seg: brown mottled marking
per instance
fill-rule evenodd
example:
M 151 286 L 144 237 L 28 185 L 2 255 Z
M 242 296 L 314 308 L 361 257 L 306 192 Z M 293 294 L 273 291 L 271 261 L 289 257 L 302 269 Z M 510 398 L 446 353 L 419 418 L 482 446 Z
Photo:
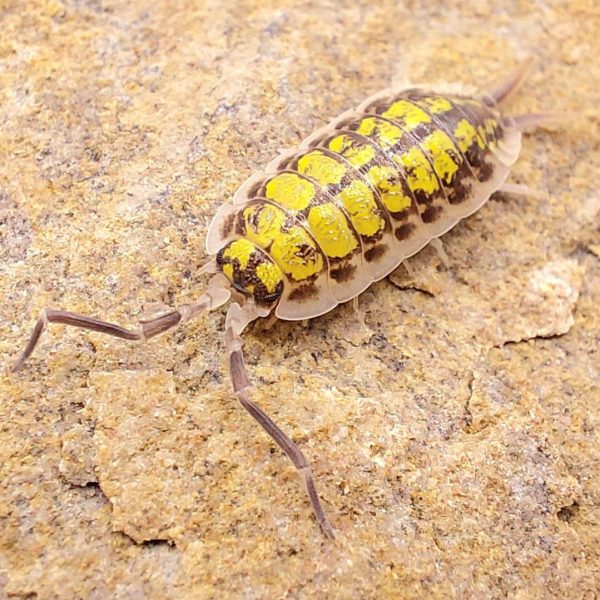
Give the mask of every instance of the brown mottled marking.
M 234 227 L 234 223 L 237 215 L 234 213 L 230 213 L 232 214 L 228 214 L 221 225 L 221 235 L 224 239 L 229 237 L 232 232 Z
M 314 282 L 310 282 L 301 285 L 296 288 L 290 293 L 288 297 L 290 301 L 302 302 L 302 300 L 306 299 L 313 296 L 318 293 L 318 289 Z
M 356 270 L 356 266 L 349 264 L 345 264 L 330 270 L 330 274 L 331 278 L 338 282 L 342 282 L 350 280 L 353 276 Z
M 255 197 L 263 185 L 263 181 L 258 181 L 250 187 L 247 193 L 247 198 L 251 198 Z
M 491 179 L 493 175 L 494 171 L 493 165 L 485 160 L 485 156 L 480 159 L 475 160 L 473 166 L 476 168 L 479 181 L 481 182 L 485 182 Z
M 380 258 L 387 252 L 388 248 L 386 244 L 379 244 L 372 247 L 365 252 L 364 256 L 366 261 L 371 262 L 377 261 Z
M 235 232 L 238 236 L 243 237 L 246 235 L 246 228 L 244 220 L 243 212 L 239 211 L 236 216 L 235 225 Z
M 403 241 L 409 238 L 417 227 L 413 224 L 405 224 L 395 229 L 394 234 L 399 241 Z
M 438 206 L 430 206 L 420 215 L 424 223 L 431 223 L 437 221 L 441 216 L 442 211 L 443 211 L 442 207 Z

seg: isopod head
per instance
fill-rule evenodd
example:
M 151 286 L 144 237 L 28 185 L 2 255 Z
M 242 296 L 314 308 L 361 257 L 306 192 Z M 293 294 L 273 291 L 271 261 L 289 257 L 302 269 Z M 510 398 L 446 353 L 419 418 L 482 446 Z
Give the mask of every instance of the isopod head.
M 246 296 L 251 296 L 258 305 L 271 305 L 278 301 L 283 292 L 283 273 L 277 264 L 264 252 L 249 240 L 242 238 L 227 243 L 217 254 L 216 261 L 219 268 L 229 280 L 234 288 Z

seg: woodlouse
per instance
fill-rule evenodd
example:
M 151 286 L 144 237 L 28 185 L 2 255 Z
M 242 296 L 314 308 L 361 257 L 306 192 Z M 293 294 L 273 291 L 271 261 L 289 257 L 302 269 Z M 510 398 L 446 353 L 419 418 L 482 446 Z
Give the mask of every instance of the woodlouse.
M 11 370 L 18 371 L 33 351 L 46 325 L 53 322 L 92 330 L 132 341 L 145 341 L 204 312 L 225 305 L 234 290 L 243 300 L 231 304 L 226 315 L 225 333 L 232 383 L 238 400 L 288 456 L 302 477 L 316 518 L 325 536 L 335 537 L 316 492 L 310 465 L 301 450 L 250 397 L 240 334 L 250 322 L 273 313 L 282 320 L 302 320 L 322 315 L 341 303 L 355 298 L 373 282 L 385 277 L 403 261 L 482 206 L 492 193 L 499 190 L 516 191 L 519 186 L 504 183 L 520 152 L 522 129 L 551 119 L 553 115 L 528 115 L 512 118 L 503 116 L 497 106 L 514 92 L 524 78 L 531 61 L 526 61 L 503 83 L 487 95 L 476 97 L 456 87 L 436 93 L 421 85 L 398 90 L 389 89 L 368 98 L 357 109 L 348 111 L 306 139 L 298 148 L 280 155 L 261 173 L 252 177 L 238 189 L 231 204 L 223 205 L 214 218 L 207 234 L 206 249 L 212 257 L 202 270 L 214 274 L 204 293 L 197 301 L 139 324 L 137 332 L 84 315 L 56 309 L 43 309 L 24 351 Z

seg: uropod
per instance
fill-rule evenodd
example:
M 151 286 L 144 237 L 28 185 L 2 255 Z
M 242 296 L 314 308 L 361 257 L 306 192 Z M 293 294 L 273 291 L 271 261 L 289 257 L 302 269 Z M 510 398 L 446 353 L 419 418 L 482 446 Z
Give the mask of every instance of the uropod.
M 533 114 L 509 117 L 500 113 L 500 105 L 521 84 L 531 63 L 527 61 L 490 93 L 478 95 L 458 86 L 447 86 L 443 91 L 420 85 L 385 90 L 368 98 L 357 108 L 343 114 L 304 140 L 299 147 L 281 154 L 260 173 L 243 182 L 230 203 L 220 206 L 206 235 L 206 251 L 211 257 L 202 270 L 213 275 L 199 299 L 152 319 L 141 321 L 135 331 L 82 314 L 49 308 L 42 311 L 25 349 L 11 370 L 18 371 L 33 352 L 45 327 L 52 322 L 91 330 L 131 341 L 145 341 L 229 301 L 234 290 L 237 300 L 229 305 L 225 322 L 225 336 L 232 386 L 238 400 L 295 465 L 305 486 L 317 522 L 325 535 L 333 539 L 335 533 L 322 507 L 308 460 L 301 450 L 252 399 L 243 357 L 241 333 L 252 321 L 269 315 L 284 320 L 305 320 L 327 313 L 339 304 L 354 299 L 370 285 L 391 273 L 400 263 L 453 227 L 457 222 L 479 209 L 495 191 L 527 191 L 525 187 L 505 182 L 520 152 L 522 130 L 557 117 L 549 114 Z

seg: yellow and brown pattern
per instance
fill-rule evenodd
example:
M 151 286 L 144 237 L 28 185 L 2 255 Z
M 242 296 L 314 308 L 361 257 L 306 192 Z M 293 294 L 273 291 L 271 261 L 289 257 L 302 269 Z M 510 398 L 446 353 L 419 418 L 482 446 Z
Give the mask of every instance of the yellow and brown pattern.
M 280 169 L 290 169 L 308 177 L 320 184 L 345 210 L 355 230 L 361 237 L 363 253 L 368 264 L 373 261 L 368 258 L 381 260 L 390 249 L 382 244 L 382 240 L 391 230 L 390 218 L 378 190 L 360 171 L 341 155 L 324 148 L 317 148 L 304 150 L 286 158 L 276 166 Z M 373 268 L 368 271 L 378 273 Z
M 287 169 L 258 179 L 248 191 L 248 197 L 263 197 L 284 209 L 313 237 L 328 260 L 331 291 L 339 301 L 344 301 L 356 294 L 359 287 L 366 287 L 371 279 L 364 271 L 362 239 L 354 224 L 352 215 L 348 212 L 340 195 L 333 195 L 329 188 L 341 174 L 341 165 L 335 166 L 329 162 L 329 168 L 316 175 L 322 179 L 323 183 L 298 171 Z M 313 157 L 311 168 L 310 162 L 302 162 L 301 169 L 317 168 Z M 385 231 L 385 221 L 380 220 L 378 227 Z
M 248 192 L 248 199 L 263 197 L 278 205 L 294 217 L 299 223 L 310 231 L 325 254 L 331 259 L 342 259 L 360 250 L 360 240 L 343 206 L 317 181 L 296 171 L 287 170 L 259 179 Z
M 327 261 L 319 245 L 312 235 L 290 214 L 279 206 L 265 200 L 256 200 L 244 206 L 240 206 L 236 228 L 240 235 L 268 253 L 274 261 L 292 282 L 300 282 L 308 280 L 322 273 L 327 271 Z
M 444 187 L 446 197 L 451 205 L 460 204 L 469 198 L 476 177 L 463 151 L 455 133 L 455 126 L 445 118 L 451 111 L 457 112 L 454 106 L 446 97 L 409 89 L 400 96 L 379 99 L 366 107 L 366 111 L 376 113 L 400 122 L 406 127 L 415 130 L 418 126 L 425 136 L 420 141 L 420 146 L 427 154 L 438 178 Z M 470 125 L 465 121 L 461 126 Z
M 443 96 L 444 101 L 443 110 L 432 111 L 445 128 L 450 131 L 457 145 L 465 157 L 477 181 L 484 183 L 492 177 L 494 168 L 490 155 L 503 135 L 503 130 L 493 110 L 480 100 L 455 95 Z M 431 100 L 438 97 L 431 92 L 419 89 L 411 89 L 403 93 L 407 99 L 426 106 L 431 105 Z
M 406 179 L 401 171 L 384 151 L 372 140 L 356 132 L 347 130 L 341 130 L 313 141 L 315 146 L 325 148 L 341 156 L 360 172 L 363 177 L 376 189 L 380 196 L 382 206 L 386 209 L 394 228 L 394 237 L 400 241 L 405 241 L 412 237 L 422 224 L 414 197 Z M 371 248 L 365 255 L 366 261 L 373 261 L 378 260 L 387 248 L 380 244 Z
M 283 274 L 278 265 L 273 262 L 269 255 L 262 251 L 247 239 L 242 238 L 230 242 L 219 251 L 216 258 L 218 264 L 223 272 L 231 282 L 234 288 L 245 294 L 252 295 L 259 304 L 270 304 L 276 301 L 281 297 L 283 290 Z
M 350 118 L 339 123 L 339 128 L 354 131 L 374 142 L 393 162 L 397 171 L 405 177 L 409 188 L 417 203 L 422 220 L 427 226 L 440 220 L 447 203 L 443 185 L 438 176 L 433 162 L 426 147 L 419 143 L 425 136 L 424 121 L 418 121 L 419 114 L 411 115 L 410 128 L 405 128 L 395 121 L 373 114 L 361 114 Z

